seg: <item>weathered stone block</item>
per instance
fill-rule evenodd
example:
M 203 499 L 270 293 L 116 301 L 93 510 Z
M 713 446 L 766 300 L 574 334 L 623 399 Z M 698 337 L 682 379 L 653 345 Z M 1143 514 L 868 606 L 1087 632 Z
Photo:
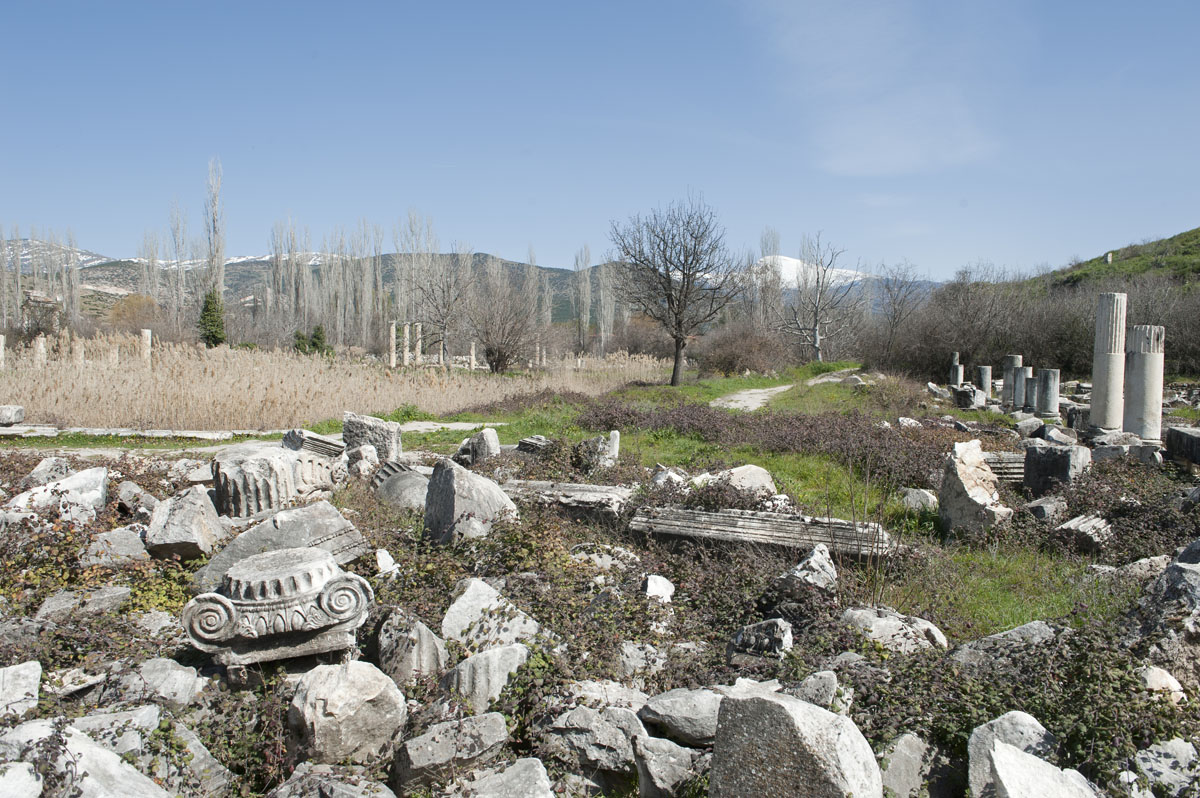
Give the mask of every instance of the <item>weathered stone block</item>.
M 403 452 L 401 438 L 401 425 L 397 422 L 393 422 L 371 416 L 361 415 L 347 411 L 343 417 L 343 441 L 347 449 L 365 445 L 373 445 L 380 459 L 384 462 L 398 459 Z
M 1035 496 L 1041 496 L 1053 489 L 1055 485 L 1068 486 L 1091 465 L 1091 450 L 1081 446 L 1049 447 L 1027 449 L 1025 456 L 1024 485 Z

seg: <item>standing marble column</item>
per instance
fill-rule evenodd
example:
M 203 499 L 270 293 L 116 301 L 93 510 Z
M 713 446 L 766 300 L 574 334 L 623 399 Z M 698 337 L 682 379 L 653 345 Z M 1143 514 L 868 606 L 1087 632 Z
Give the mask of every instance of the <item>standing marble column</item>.
M 473 372 L 476 368 L 477 363 L 476 354 L 476 344 L 473 340 L 470 345 L 469 366 L 469 370 Z
M 1017 369 L 1021 367 L 1023 360 L 1023 355 L 1009 355 L 1004 358 L 1002 363 L 1003 371 L 1003 382 L 1001 394 L 1001 401 L 1003 406 L 1011 408 L 1015 405 L 1013 400 Z
M 3 370 L 5 367 L 5 361 L 6 339 L 4 335 L 0 335 L 0 370 Z
M 992 395 L 992 366 L 976 366 L 976 383 L 977 387 L 985 392 L 985 396 L 990 399 Z
M 410 323 L 404 323 L 402 337 L 403 350 L 402 355 L 402 363 L 405 367 L 409 366 L 411 362 L 410 349 Z
M 416 365 L 421 365 L 423 357 L 422 340 L 422 324 L 418 322 L 414 326 L 415 343 L 414 350 L 414 361 Z
M 1032 375 L 1032 368 L 1018 365 L 1013 369 L 1013 381 L 1011 397 L 1011 405 L 1014 410 L 1022 410 L 1025 404 L 1026 392 L 1026 384 L 1028 377 Z
M 47 353 L 45 335 L 39 335 L 34 339 L 33 346 L 33 358 L 34 366 L 40 368 L 45 368 L 47 364 Z
M 1041 369 L 1038 373 L 1036 384 L 1036 391 L 1035 412 L 1041 419 L 1059 419 L 1059 397 L 1060 375 L 1059 369 Z
M 1024 408 L 1026 412 L 1034 412 L 1036 407 L 1037 385 L 1033 367 L 1026 367 L 1025 376 L 1025 395 Z
M 949 377 L 949 387 L 954 388 L 961 386 L 963 379 L 963 367 L 960 363 L 959 352 L 953 352 L 951 358 L 951 363 Z
M 139 345 L 139 354 L 143 365 L 147 368 L 151 368 L 152 331 L 149 329 L 142 329 Z
M 1163 326 L 1143 325 L 1134 325 L 1126 341 L 1126 358 L 1125 365 L 1126 387 L 1123 414 L 1123 430 L 1136 435 L 1147 443 L 1161 443 L 1161 424 L 1163 391 L 1165 330 Z
M 1113 430 L 1120 429 L 1123 421 L 1125 350 L 1125 330 L 1127 295 L 1123 293 L 1101 293 L 1098 298 L 1096 318 L 1092 381 L 1093 385 L 1090 414 L 1090 424 L 1094 427 Z
M 389 332 L 388 336 L 389 344 L 389 369 L 395 369 L 397 364 L 396 333 L 396 322 L 392 321 L 389 325 Z

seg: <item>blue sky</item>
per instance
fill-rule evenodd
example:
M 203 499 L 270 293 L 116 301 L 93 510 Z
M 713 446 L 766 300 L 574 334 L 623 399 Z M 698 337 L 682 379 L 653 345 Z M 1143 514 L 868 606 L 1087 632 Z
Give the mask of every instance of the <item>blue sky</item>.
M 0 225 L 72 232 L 80 246 L 117 257 L 135 254 L 148 228 L 164 234 L 173 201 L 190 213 L 192 235 L 199 236 L 208 160 L 217 156 L 223 164 L 228 255 L 266 253 L 273 222 L 290 217 L 309 230 L 315 246 L 331 231 L 367 220 L 388 230 L 412 208 L 432 217 L 444 250 L 454 242 L 522 261 L 532 244 L 541 265 L 566 266 L 584 243 L 597 259 L 608 249 L 608 223 L 698 191 L 719 212 L 734 248 L 755 248 L 765 224 L 780 230 L 784 254 L 796 255 L 803 235 L 818 232 L 867 266 L 906 259 L 937 280 L 976 260 L 1026 272 L 1200 226 L 1200 5 L 1192 3 L 1042 2 L 785 2 L 781 0 L 558 2 L 326 3 L 7 3 L 0 47 Z

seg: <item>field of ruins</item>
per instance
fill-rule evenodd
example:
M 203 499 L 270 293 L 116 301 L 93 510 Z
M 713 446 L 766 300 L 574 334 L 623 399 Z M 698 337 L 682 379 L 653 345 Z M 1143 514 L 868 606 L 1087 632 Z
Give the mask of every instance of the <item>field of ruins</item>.
M 270 796 L 743 795 L 766 772 L 784 794 L 895 796 L 1007 795 L 1033 778 L 1039 795 L 1186 796 L 1200 786 L 1197 609 L 1200 604 L 1200 400 L 1194 383 L 1164 381 L 1162 328 L 1126 324 L 1124 294 L 1098 295 L 1094 374 L 1079 380 L 1014 356 L 990 365 L 949 357 L 944 381 L 925 384 L 846 361 L 731 377 L 688 375 L 679 387 L 664 386 L 671 364 L 647 358 L 570 359 L 500 375 L 435 364 L 153 344 L 131 336 L 7 352 L 4 386 L 26 404 L 0 407 L 0 557 L 0 792 L 6 795 Z

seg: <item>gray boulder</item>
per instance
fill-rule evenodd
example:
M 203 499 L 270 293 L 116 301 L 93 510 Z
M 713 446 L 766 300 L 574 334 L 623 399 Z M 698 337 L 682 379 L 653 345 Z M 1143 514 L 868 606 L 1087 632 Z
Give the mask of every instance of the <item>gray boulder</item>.
M 545 766 L 538 758 L 522 758 L 500 770 L 481 771 L 454 784 L 446 794 L 447 798 L 553 798 L 554 794 Z
M 889 650 L 899 653 L 910 653 L 923 649 L 936 647 L 945 648 L 949 645 L 943 633 L 933 624 L 926 620 L 912 616 L 905 616 L 889 608 L 851 608 L 844 611 L 840 619 L 841 623 L 853 627 L 869 639 L 877 641 Z
M 0 761 L 35 761 L 38 748 L 51 750 L 51 765 L 62 782 L 75 788 L 83 798 L 169 798 L 170 794 L 125 761 L 117 754 L 93 740 L 81 731 L 69 726 L 61 733 L 61 748 L 50 740 L 56 733 L 53 720 L 37 720 L 24 723 L 9 730 L 0 737 Z
M 139 770 L 177 794 L 207 798 L 223 797 L 234 782 L 234 775 L 213 757 L 194 732 L 165 715 L 156 705 L 146 705 L 129 710 L 98 712 L 71 721 L 72 726 L 116 753 L 132 761 Z M 182 745 L 186 756 L 170 755 L 155 738 L 165 731 Z
M 840 715 L 847 715 L 853 700 L 854 692 L 852 686 L 841 686 L 836 671 L 824 670 L 809 675 L 797 686 L 786 692 L 791 695 Z
M 15 715 L 19 717 L 38 706 L 39 692 L 42 669 L 40 662 L 33 660 L 0 669 L 0 717 Z
M 636 772 L 632 740 L 638 736 L 645 736 L 645 729 L 635 713 L 628 709 L 610 707 L 599 710 L 581 706 L 560 714 L 548 727 L 545 737 L 545 746 L 564 760 L 573 763 L 579 773 L 592 774 L 598 771 L 608 774 L 631 776 Z
M 428 488 L 425 506 L 425 523 L 427 532 L 436 543 L 451 543 L 463 539 L 486 537 L 490 532 L 494 523 L 501 520 L 516 520 L 518 516 L 516 505 L 495 482 L 472 472 L 447 459 L 443 459 L 435 466 Z
M 256 554 L 288 548 L 319 548 L 331 553 L 338 564 L 343 565 L 371 552 L 371 548 L 357 528 L 327 501 L 322 500 L 305 506 L 278 512 L 243 532 L 213 556 L 212 560 L 195 574 L 194 581 L 200 592 L 211 592 L 219 588 L 226 573 L 234 564 Z
M 154 658 L 141 663 L 135 671 L 125 673 L 113 684 L 104 686 L 104 700 L 121 703 L 137 703 L 149 701 L 164 704 L 170 708 L 180 710 L 195 702 L 208 682 L 208 678 L 199 676 L 195 668 L 182 665 L 169 658 Z
M 156 559 L 178 558 L 184 560 L 195 559 L 212 553 L 220 541 L 227 537 L 227 533 L 205 488 L 196 485 L 158 504 L 154 509 L 145 540 L 146 551 Z
M 401 686 L 423 676 L 440 676 L 445 669 L 448 657 L 444 642 L 421 622 L 410 618 L 400 611 L 392 611 L 380 627 L 378 641 L 380 669 Z
M 638 775 L 639 798 L 673 798 L 687 781 L 697 775 L 697 765 L 703 756 L 699 751 L 678 745 L 668 739 L 637 735 L 633 740 L 632 746 Z
M 87 523 L 94 519 L 97 512 L 103 508 L 107 502 L 108 468 L 97 467 L 82 471 L 31 489 L 14 497 L 6 503 L 5 508 L 20 511 L 43 511 L 57 507 L 61 517 L 73 523 Z
M 42 795 L 43 789 L 43 781 L 42 777 L 29 762 L 0 763 L 0 795 L 35 798 Z
M 1042 621 L 1038 620 L 992 635 L 962 644 L 951 653 L 950 658 L 973 670 L 1002 668 L 1010 664 L 1014 656 L 1030 648 L 1046 644 L 1054 640 L 1057 634 L 1054 628 Z
M 118 509 L 122 512 L 133 516 L 141 522 L 148 522 L 154 509 L 159 502 L 157 498 L 132 481 L 124 481 L 119 484 L 117 489 L 118 499 Z
M 1041 798 L 1048 795 L 1057 798 L 1101 798 L 1099 794 L 1080 773 L 1074 770 L 1062 770 L 1036 756 L 998 739 L 993 742 L 991 757 L 990 794 L 1002 798 Z
M 1013 511 L 999 502 L 998 480 L 986 461 L 978 439 L 963 443 L 956 443 L 952 454 L 947 457 L 939 497 L 939 516 L 946 531 L 964 530 L 969 536 L 978 536 L 1010 519 Z
M 95 535 L 88 547 L 81 555 L 81 564 L 85 566 L 94 565 L 115 566 L 150 558 L 142 538 L 147 528 L 139 523 L 128 526 L 120 527 Z
M 1200 684 L 1200 643 L 1195 632 L 1200 626 L 1200 540 L 1188 546 L 1147 588 L 1133 615 L 1135 625 L 1125 639 L 1130 644 L 1141 643 L 1148 646 L 1147 660 L 1172 672 L 1183 684 L 1194 688 Z
M 61 591 L 47 598 L 35 613 L 35 619 L 43 621 L 47 620 L 60 623 L 68 619 L 74 614 L 79 616 L 98 615 L 114 611 L 127 601 L 131 594 L 131 589 L 124 586 L 105 586 L 94 590 L 77 592 L 71 591 Z
M 347 450 L 364 445 L 370 445 L 374 447 L 380 460 L 389 461 L 399 458 L 403 452 L 401 438 L 401 425 L 397 422 L 393 422 L 371 416 L 361 415 L 347 411 L 343 417 L 343 441 Z
M 814 589 L 828 593 L 836 592 L 837 572 L 829 553 L 828 547 L 823 543 L 818 543 L 800 563 L 775 580 L 774 588 L 782 598 L 799 600 Z
M 1068 508 L 1066 501 L 1062 498 L 1057 496 L 1047 496 L 1027 503 L 1023 508 L 1028 511 L 1036 518 L 1051 524 L 1064 515 Z
M 1138 769 L 1152 785 L 1159 785 L 1165 794 L 1171 796 L 1179 796 L 1200 774 L 1200 759 L 1193 743 L 1179 738 L 1158 743 L 1136 754 L 1135 761 Z
M 386 786 L 356 773 L 344 774 L 330 765 L 307 762 L 302 762 L 297 766 L 288 780 L 267 794 L 265 798 L 395 798 L 395 794 Z
M 424 734 L 406 740 L 397 747 L 390 783 L 395 790 L 402 793 L 436 781 L 444 781 L 454 773 L 490 761 L 500 752 L 508 738 L 507 726 L 503 716 L 495 712 L 434 725 Z
M 1011 711 L 976 728 L 968 739 L 968 778 L 971 795 L 980 796 L 988 795 L 995 784 L 995 776 L 993 766 L 993 753 L 996 741 L 1007 744 L 1035 757 L 1045 757 L 1055 750 L 1057 740 L 1034 718 L 1025 712 Z
M 324 665 L 316 667 L 301 678 L 288 709 L 288 725 L 295 738 L 296 747 L 310 759 L 333 764 L 348 759 L 360 763 L 368 761 L 387 748 L 402 730 L 407 718 L 405 697 L 390 678 L 370 663 L 353 661 L 340 665 Z
M 713 690 L 677 688 L 652 697 L 638 712 L 639 719 L 648 727 L 658 730 L 662 735 L 692 747 L 704 747 L 712 744 L 717 731 L 718 715 L 723 696 Z
M 1073 445 L 1057 447 L 1031 448 L 1026 450 L 1025 455 L 1024 486 L 1035 496 L 1039 497 L 1052 490 L 1056 485 L 1063 486 L 1072 484 L 1091 464 L 1091 450 L 1086 447 Z
M 481 651 L 491 647 L 505 645 L 531 639 L 539 633 L 541 625 L 506 599 L 497 591 L 481 579 L 469 578 L 460 582 L 456 587 L 453 601 L 442 620 L 441 631 L 444 639 L 458 641 L 473 651 Z
M 492 702 L 498 698 L 511 677 L 529 658 L 529 649 L 523 644 L 518 643 L 490 648 L 466 658 L 445 675 L 441 682 L 441 687 L 448 692 L 464 700 L 472 713 L 478 715 L 487 711 Z
M 610 680 L 587 680 L 568 683 L 564 687 L 564 694 L 570 699 L 581 704 L 596 707 L 616 707 L 630 709 L 636 712 L 649 700 L 649 696 L 641 691 Z
M 870 746 L 852 721 L 785 694 L 742 698 L 727 698 L 721 705 L 713 752 L 709 794 L 715 798 L 727 798 L 757 795 L 804 795 L 813 798 L 882 798 L 883 790 L 880 770 Z
M 61 457 L 52 456 L 42 459 L 35 468 L 21 481 L 22 488 L 31 488 L 41 486 L 67 477 L 76 473 L 67 460 Z
M 938 508 L 938 496 L 929 490 L 918 488 L 903 488 L 900 492 L 901 502 L 906 509 L 915 512 L 936 512 Z
M 13 405 L 0 405 L 0 426 L 11 426 L 22 423 L 25 417 L 25 410 L 23 406 Z
M 883 787 L 893 798 L 917 798 L 929 775 L 931 762 L 934 751 L 924 740 L 912 733 L 905 733 L 891 742 L 880 757 Z
M 464 466 L 471 466 L 485 461 L 500 454 L 501 448 L 495 428 L 488 427 L 481 430 L 470 437 L 461 445 L 454 457 L 455 461 Z

